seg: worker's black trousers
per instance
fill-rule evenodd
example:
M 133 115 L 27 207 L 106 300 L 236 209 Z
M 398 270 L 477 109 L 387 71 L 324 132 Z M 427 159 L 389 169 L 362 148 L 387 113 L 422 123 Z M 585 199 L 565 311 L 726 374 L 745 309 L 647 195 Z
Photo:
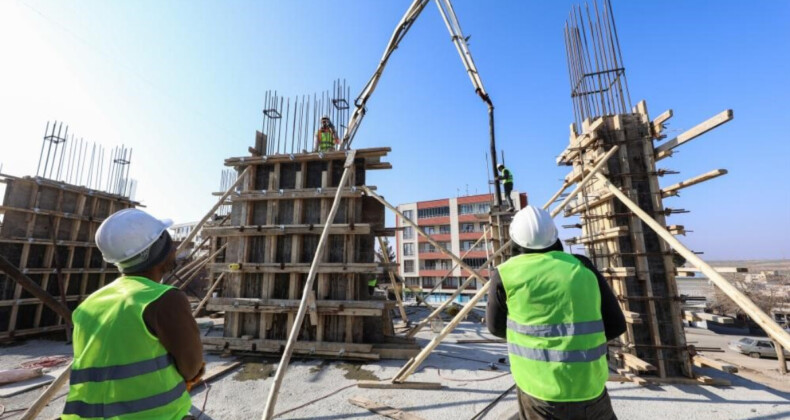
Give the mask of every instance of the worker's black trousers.
M 517 387 L 518 391 L 519 413 L 521 420 L 618 420 L 614 413 L 608 393 L 605 388 L 601 396 L 592 400 L 577 402 L 553 402 L 540 400 L 524 393 Z
M 513 201 L 511 197 L 511 193 L 513 189 L 513 184 L 511 183 L 505 183 L 504 186 L 505 193 L 506 199 L 508 202 L 510 208 L 514 208 L 514 206 Z

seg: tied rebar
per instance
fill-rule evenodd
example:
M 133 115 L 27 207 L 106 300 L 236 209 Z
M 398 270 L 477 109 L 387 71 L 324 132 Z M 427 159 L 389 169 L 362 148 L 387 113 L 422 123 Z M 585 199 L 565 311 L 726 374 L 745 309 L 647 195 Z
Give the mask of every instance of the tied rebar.
M 320 128 L 321 116 L 328 116 L 336 132 L 339 139 L 343 139 L 347 128 L 343 122 L 349 118 L 349 108 L 350 88 L 347 84 L 345 79 L 338 79 L 333 82 L 332 89 L 310 95 L 299 95 L 292 97 L 283 97 L 276 91 L 267 91 L 264 96 L 262 133 L 267 137 L 265 155 L 302 153 L 314 151 L 315 132 Z
M 610 0 L 594 1 L 591 9 L 589 3 L 573 6 L 565 25 L 564 32 L 571 93 L 577 130 L 581 128 L 584 120 L 602 116 L 629 113 L 632 107 L 620 45 Z
M 108 155 L 103 146 L 76 137 L 73 133 L 69 134 L 69 127 L 60 122 L 47 123 L 37 168 L 36 176 L 42 178 L 104 192 L 132 199 L 136 195 L 137 182 L 129 177 L 132 150 L 124 146 L 113 148 Z

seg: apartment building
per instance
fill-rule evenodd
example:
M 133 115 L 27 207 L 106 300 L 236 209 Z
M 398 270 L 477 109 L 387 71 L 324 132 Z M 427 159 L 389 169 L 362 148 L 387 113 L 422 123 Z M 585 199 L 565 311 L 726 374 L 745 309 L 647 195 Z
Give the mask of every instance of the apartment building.
M 482 194 L 404 204 L 397 206 L 404 216 L 413 221 L 433 239 L 447 249 L 459 256 L 467 255 L 463 258 L 466 264 L 476 269 L 482 266 L 492 251 L 490 243 L 484 240 L 478 246 L 472 247 L 482 236 L 488 224 L 488 214 L 494 198 L 493 194 Z M 428 302 L 441 302 L 446 300 L 471 273 L 455 266 L 454 262 L 417 233 L 412 227 L 406 225 L 400 218 L 396 218 L 396 225 L 403 228 L 397 231 L 396 240 L 396 251 L 400 275 L 409 287 L 426 292 L 431 291 L 452 268 L 448 277 L 432 296 L 428 297 Z M 481 285 L 474 281 L 455 300 L 461 303 L 468 301 L 470 297 Z M 527 205 L 527 194 L 513 191 L 512 195 L 517 210 Z M 481 270 L 479 274 L 488 277 L 488 270 Z

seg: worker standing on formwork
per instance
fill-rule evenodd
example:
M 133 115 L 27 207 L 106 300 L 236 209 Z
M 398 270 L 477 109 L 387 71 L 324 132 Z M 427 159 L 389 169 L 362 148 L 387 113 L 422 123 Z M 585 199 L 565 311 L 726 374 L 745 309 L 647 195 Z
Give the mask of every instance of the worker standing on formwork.
M 492 334 L 507 339 L 511 371 L 518 388 L 520 419 L 616 419 L 605 385 L 608 378 L 607 341 L 621 335 L 626 329 L 625 318 L 614 295 L 603 277 L 587 257 L 564 253 L 551 215 L 543 209 L 527 206 L 515 215 L 510 226 L 510 237 L 514 241 L 513 256 L 492 273 L 487 310 L 487 325 Z
M 96 243 L 106 261 L 116 265 L 122 276 L 92 294 L 76 308 L 72 315 L 74 326 L 73 341 L 74 359 L 70 379 L 70 387 L 62 419 L 99 418 L 150 418 L 178 420 L 189 417 L 191 399 L 188 390 L 204 373 L 203 353 L 198 329 L 185 294 L 172 286 L 160 284 L 163 275 L 174 268 L 176 249 L 167 230 L 173 221 L 161 221 L 138 209 L 126 209 L 113 214 L 102 223 L 96 233 Z
M 315 140 L 314 151 L 318 151 L 322 152 L 334 150 L 337 144 L 339 144 L 339 139 L 336 131 L 328 116 L 324 115 L 321 119 L 321 125 L 315 135 Z
M 509 205 L 509 211 L 514 211 L 514 205 L 511 197 L 511 193 L 513 189 L 513 173 L 502 164 L 499 164 L 497 168 L 500 174 L 495 179 L 503 182 L 505 195 Z

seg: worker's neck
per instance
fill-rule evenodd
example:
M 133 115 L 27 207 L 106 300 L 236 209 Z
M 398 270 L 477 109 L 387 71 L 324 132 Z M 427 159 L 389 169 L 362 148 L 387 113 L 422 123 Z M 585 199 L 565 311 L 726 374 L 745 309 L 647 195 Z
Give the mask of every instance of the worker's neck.
M 161 269 L 156 268 L 142 272 L 134 273 L 130 273 L 126 274 L 127 276 L 144 277 L 158 283 L 162 280 L 164 274 Z

